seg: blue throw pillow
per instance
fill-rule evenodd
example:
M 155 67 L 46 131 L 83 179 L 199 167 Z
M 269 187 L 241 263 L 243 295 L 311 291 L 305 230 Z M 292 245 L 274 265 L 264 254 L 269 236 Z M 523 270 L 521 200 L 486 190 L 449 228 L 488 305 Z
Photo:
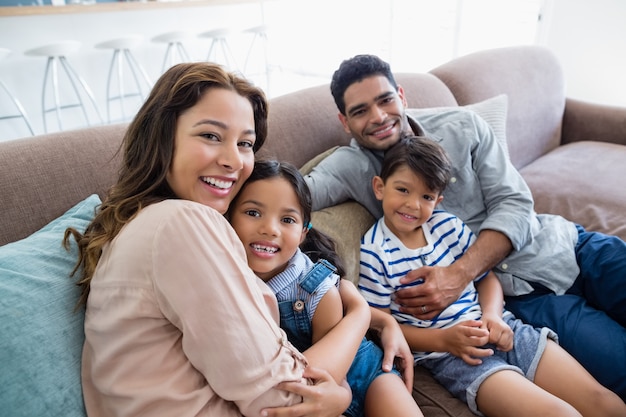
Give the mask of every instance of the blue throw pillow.
M 0 247 L 0 402 L 3 412 L 11 416 L 43 417 L 47 416 L 86 417 L 82 395 L 80 372 L 81 355 L 84 338 L 84 310 L 74 310 L 81 290 L 69 276 L 77 259 L 77 247 L 74 240 L 70 252 L 61 246 L 65 229 L 70 226 L 82 232 L 91 220 L 100 201 L 98 195 L 92 195 L 29 237 Z

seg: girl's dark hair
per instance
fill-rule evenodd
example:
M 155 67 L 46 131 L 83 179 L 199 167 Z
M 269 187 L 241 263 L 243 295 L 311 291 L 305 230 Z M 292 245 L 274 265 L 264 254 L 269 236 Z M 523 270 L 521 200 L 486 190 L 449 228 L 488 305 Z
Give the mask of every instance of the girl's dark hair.
M 304 227 L 308 227 L 311 222 L 312 208 L 312 201 L 310 191 L 302 175 L 294 165 L 286 162 L 280 162 L 276 160 L 257 160 L 251 175 L 246 181 L 229 207 L 235 207 L 237 200 L 247 186 L 256 181 L 274 178 L 282 178 L 288 181 L 291 185 L 296 195 L 302 211 Z M 341 276 L 345 275 L 345 269 L 342 261 L 336 251 L 336 245 L 333 239 L 329 236 L 313 227 L 309 229 L 304 240 L 299 248 L 315 262 L 321 259 L 327 260 L 337 268 L 337 274 Z M 231 214 L 227 212 L 227 217 Z
M 341 114 L 345 115 L 345 104 L 344 95 L 346 90 L 354 83 L 359 82 L 368 77 L 380 75 L 386 77 L 392 86 L 397 90 L 398 86 L 388 63 L 374 55 L 362 54 L 343 61 L 338 69 L 333 74 L 330 86 L 331 92 L 337 107 Z
M 82 287 L 81 303 L 85 303 L 89 292 L 89 286 L 104 245 L 114 239 L 119 232 L 143 207 L 170 198 L 177 198 L 166 180 L 173 158 L 177 120 L 181 113 L 192 107 L 211 89 L 225 89 L 235 92 L 249 101 L 252 107 L 255 126 L 256 141 L 253 147 L 255 153 L 266 140 L 268 108 L 267 100 L 263 91 L 244 78 L 226 70 L 218 64 L 203 62 L 178 64 L 170 68 L 157 80 L 148 97 L 128 127 L 119 150 L 122 154 L 122 161 L 116 182 L 109 190 L 95 217 L 84 233 L 72 228 L 66 230 L 64 244 L 68 248 L 71 235 L 78 242 L 79 258 L 72 275 L 82 267 L 79 283 Z
M 385 152 L 383 163 L 380 175 L 384 183 L 398 169 L 403 166 L 408 166 L 410 170 L 421 178 L 429 189 L 440 194 L 444 191 L 450 179 L 452 167 L 451 163 L 444 149 L 436 142 L 428 138 L 421 136 L 403 136 L 398 142 Z

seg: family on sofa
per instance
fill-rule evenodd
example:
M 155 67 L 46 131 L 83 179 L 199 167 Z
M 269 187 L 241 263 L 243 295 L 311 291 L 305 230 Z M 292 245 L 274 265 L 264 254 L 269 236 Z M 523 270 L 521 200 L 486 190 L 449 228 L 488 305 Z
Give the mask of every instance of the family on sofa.
M 303 353 L 289 344 L 279 326 L 275 297 L 248 267 L 245 248 L 223 215 L 252 172 L 256 155 L 268 135 L 268 104 L 262 92 L 244 79 L 206 62 L 173 66 L 157 82 L 151 95 L 125 131 L 118 178 L 102 202 L 89 203 L 98 210 L 87 222 L 71 224 L 65 236 L 68 248 L 78 244 L 78 276 L 82 289 L 81 308 L 86 308 L 82 379 L 86 411 L 90 416 L 151 414 L 178 415 L 341 415 L 352 401 L 351 389 L 328 371 L 349 366 L 368 327 L 377 335 L 384 352 L 383 369 L 389 370 L 394 361 L 410 387 L 413 374 L 412 340 L 405 339 L 406 331 L 388 314 L 368 306 L 348 281 L 340 285 L 344 312 L 340 321 Z M 373 190 L 371 180 L 380 174 L 385 153 L 408 132 L 441 144 L 451 161 L 451 173 L 439 206 L 462 219 L 477 237 L 450 266 L 436 266 L 438 259 L 422 258 L 423 265 L 399 279 L 403 288 L 393 294 L 398 312 L 431 323 L 476 279 L 492 269 L 504 291 L 507 310 L 526 323 L 556 332 L 560 345 L 572 354 L 568 373 L 558 373 L 551 363 L 538 365 L 541 342 L 527 368 L 514 366 L 504 360 L 493 372 L 482 374 L 458 395 L 478 415 L 537 415 L 548 409 L 561 415 L 625 416 L 626 352 L 603 336 L 609 332 L 624 341 L 624 282 L 620 275 L 626 265 L 626 244 L 620 238 L 589 231 L 556 215 L 535 214 L 532 195 L 488 124 L 473 112 L 462 109 L 415 113 L 408 109 L 404 89 L 397 84 L 388 65 L 374 56 L 363 55 L 344 61 L 335 74 L 330 87 L 344 128 L 353 138 L 349 146 L 341 146 L 328 153 L 305 175 L 315 211 L 351 200 L 361 203 L 378 220 L 384 209 Z M 494 353 L 481 345 L 465 346 L 473 359 Z M 267 232 L 267 257 L 280 250 L 268 244 L 278 232 Z M 293 223 L 294 213 L 287 213 L 281 222 Z M 520 394 L 499 396 L 500 391 Z M 263 217 L 258 209 L 249 215 Z

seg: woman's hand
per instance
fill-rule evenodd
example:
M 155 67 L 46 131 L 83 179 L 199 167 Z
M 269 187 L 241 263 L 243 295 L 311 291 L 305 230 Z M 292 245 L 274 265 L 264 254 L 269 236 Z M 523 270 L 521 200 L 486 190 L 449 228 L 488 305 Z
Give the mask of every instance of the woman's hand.
M 262 410 L 261 415 L 268 417 L 336 417 L 341 415 L 348 407 L 352 399 L 351 389 L 344 380 L 343 385 L 338 385 L 327 371 L 309 366 L 304 370 L 303 377 L 311 379 L 314 385 L 308 385 L 298 382 L 284 382 L 279 384 L 277 388 L 299 395 L 303 397 L 303 402 L 292 406 L 271 408 Z

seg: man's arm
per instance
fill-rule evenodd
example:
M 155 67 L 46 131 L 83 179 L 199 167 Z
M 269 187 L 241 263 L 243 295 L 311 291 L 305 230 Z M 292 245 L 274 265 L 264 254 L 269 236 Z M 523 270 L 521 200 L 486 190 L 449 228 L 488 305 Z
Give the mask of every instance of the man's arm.
M 417 279 L 424 279 L 424 284 L 396 292 L 398 303 L 405 307 L 402 311 L 422 319 L 432 319 L 457 298 L 468 283 L 503 260 L 512 250 L 522 248 L 531 237 L 530 227 L 533 210 L 532 195 L 520 175 L 507 158 L 486 122 L 475 115 L 468 118 L 460 114 L 451 114 L 449 122 L 436 128 L 445 139 L 442 143 L 455 166 L 456 182 L 450 184 L 444 193 L 443 208 L 459 217 L 477 234 L 477 239 L 455 263 L 447 267 L 426 267 L 410 272 L 402 283 L 408 283 Z M 464 119 L 464 123 L 456 123 L 452 117 Z M 464 130 L 464 126 L 474 126 Z
M 397 302 L 402 306 L 401 311 L 422 319 L 431 319 L 437 315 L 460 296 L 461 292 L 473 279 L 493 267 L 511 252 L 512 246 L 507 236 L 497 231 L 489 230 L 483 230 L 473 245 L 469 247 L 465 254 L 449 267 L 423 267 L 409 272 L 401 281 L 404 284 L 420 279 L 424 280 L 423 284 L 402 289 L 396 292 Z
M 355 144 L 350 146 L 341 146 L 318 163 L 310 172 L 305 174 L 304 178 L 310 190 L 312 198 L 312 209 L 316 211 L 351 200 L 357 201 L 372 213 L 376 218 L 382 215 L 380 204 L 376 199 L 371 189 L 371 179 L 378 174 L 380 162 L 375 166 L 373 157 L 369 156 Z

